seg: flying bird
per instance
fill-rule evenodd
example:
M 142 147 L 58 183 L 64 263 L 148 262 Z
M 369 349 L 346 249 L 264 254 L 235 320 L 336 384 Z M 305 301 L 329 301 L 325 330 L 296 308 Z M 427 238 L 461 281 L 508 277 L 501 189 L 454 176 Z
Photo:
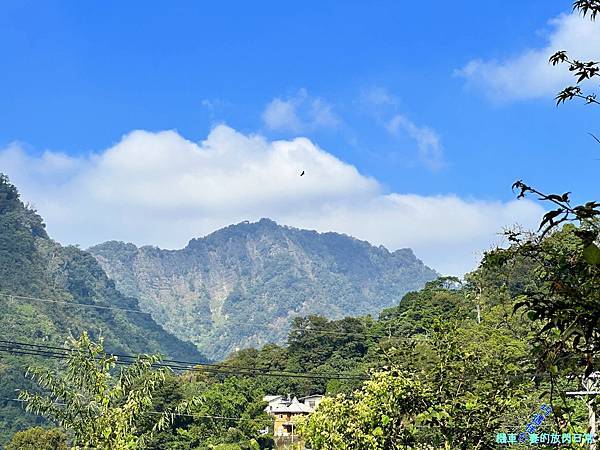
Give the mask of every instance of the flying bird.
M 300 176 L 303 176 L 305 173 L 304 169 L 300 174 Z

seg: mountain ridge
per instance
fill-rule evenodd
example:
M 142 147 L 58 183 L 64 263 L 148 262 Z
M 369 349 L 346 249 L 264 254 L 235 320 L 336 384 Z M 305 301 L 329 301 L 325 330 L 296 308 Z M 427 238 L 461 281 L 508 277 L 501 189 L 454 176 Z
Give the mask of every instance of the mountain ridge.
M 182 339 L 192 341 L 211 358 L 222 358 L 235 349 L 284 342 L 291 319 L 298 316 L 320 314 L 333 319 L 350 315 L 377 314 L 382 309 L 398 303 L 405 293 L 422 288 L 427 281 L 437 278 L 438 274 L 423 264 L 410 249 L 389 250 L 349 236 L 333 232 L 321 233 L 278 224 L 271 219 L 263 218 L 256 222 L 245 221 L 225 227 L 199 238 L 192 238 L 183 249 L 168 250 L 146 245 L 141 247 L 117 241 L 110 241 L 88 248 L 123 293 L 140 299 L 140 307 L 151 314 L 166 329 Z
M 5 175 L 0 174 L 0 340 L 6 342 L 23 342 L 61 347 L 70 335 L 77 336 L 85 330 L 95 341 L 102 337 L 107 351 L 124 354 L 161 353 L 174 358 L 202 362 L 207 360 L 192 344 L 183 341 L 168 333 L 147 314 L 140 314 L 137 300 L 120 293 L 93 256 L 74 246 L 63 246 L 49 237 L 42 218 L 31 208 L 23 204 L 16 188 Z M 39 418 L 23 412 L 21 405 L 10 401 L 15 395 L 15 390 L 30 387 L 30 380 L 24 375 L 29 365 L 52 368 L 57 366 L 58 362 L 48 357 L 7 353 L 0 351 L 0 447 L 12 432 L 40 422 Z

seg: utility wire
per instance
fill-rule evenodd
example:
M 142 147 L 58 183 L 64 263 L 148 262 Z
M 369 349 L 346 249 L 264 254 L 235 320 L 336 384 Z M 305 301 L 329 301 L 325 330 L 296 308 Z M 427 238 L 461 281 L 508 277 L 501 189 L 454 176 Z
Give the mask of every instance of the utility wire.
M 180 366 L 185 366 L 186 369 L 200 366 L 209 368 L 228 369 L 235 369 L 254 372 L 258 370 L 263 371 L 268 370 L 268 367 L 253 367 L 232 365 L 203 363 L 166 359 L 161 359 L 161 363 Z M 18 350 L 30 350 L 23 347 L 33 347 L 34 349 L 51 350 L 56 350 L 66 355 L 75 351 L 75 350 L 63 347 L 35 344 L 24 342 L 0 340 L 0 346 L 8 348 L 13 348 L 16 346 Z M 107 353 L 118 358 L 131 360 L 133 362 L 143 355 L 127 355 Z M 279 374 L 299 374 L 299 372 L 284 370 L 275 370 Z M 356 379 L 366 379 L 365 377 L 348 375 L 351 377 L 356 377 Z M 337 376 L 341 374 L 333 374 Z M 328 375 L 326 374 L 318 374 L 321 375 Z
M 181 413 L 165 411 L 158 411 L 154 410 L 152 411 L 146 411 L 145 414 L 161 414 L 159 415 L 167 414 L 171 416 L 181 417 L 204 418 L 222 420 L 226 420 L 230 421 L 234 420 L 239 421 L 247 420 L 250 421 L 257 420 L 257 418 L 232 417 L 216 415 L 205 415 L 185 413 Z M 5 397 L 0 397 L 0 400 L 9 401 L 20 403 L 27 403 L 28 400 Z M 56 406 L 66 406 L 65 403 L 54 402 L 53 404 Z
M 73 302 L 56 300 L 41 298 L 25 296 L 6 294 L 0 293 L 0 297 L 9 298 L 9 299 L 18 300 L 34 301 L 46 303 L 66 305 L 69 306 L 76 307 L 93 308 L 107 310 L 114 310 L 124 312 L 140 314 L 145 315 L 150 315 L 150 313 L 139 310 L 136 310 L 124 308 L 110 306 L 106 306 L 89 304 Z
M 330 374 L 305 372 L 305 373 L 286 371 L 268 371 L 258 368 L 248 368 L 244 369 L 231 366 L 223 366 L 200 363 L 185 363 L 185 364 L 174 362 L 162 361 L 155 364 L 156 367 L 164 367 L 176 370 L 185 370 L 201 372 L 211 372 L 235 375 L 270 376 L 284 378 L 330 379 L 345 380 L 367 380 L 368 377 L 356 375 L 346 375 L 338 373 Z M 8 341 L 0 341 L 0 352 L 22 355 L 29 355 L 60 359 L 68 359 L 72 350 L 63 348 L 57 351 L 57 347 L 37 345 L 32 346 L 30 345 Z M 129 365 L 134 364 L 138 357 L 131 355 L 121 355 L 129 360 L 117 359 L 116 364 Z
M 269 371 L 270 367 L 253 367 L 223 364 L 204 363 L 169 359 L 161 359 L 161 364 L 166 366 L 168 365 L 182 370 L 191 369 L 195 367 L 204 367 L 207 371 L 211 369 L 223 369 L 225 374 L 232 370 L 253 372 L 258 371 Z M 55 346 L 35 344 L 28 342 L 5 340 L 0 340 L 0 346 L 12 349 L 16 347 L 17 350 L 28 351 L 42 351 L 43 354 L 46 350 L 63 352 L 60 354 L 66 356 L 76 350 L 68 348 Z M 110 353 L 106 353 L 121 359 L 119 363 L 132 363 L 145 354 L 137 355 L 129 355 Z M 548 378 L 547 374 L 538 374 L 529 374 L 509 375 L 508 378 L 513 379 L 531 378 L 532 380 L 536 378 Z M 297 372 L 285 370 L 273 370 L 269 372 L 275 372 L 279 375 L 283 374 L 298 375 L 303 375 L 307 372 Z M 369 378 L 358 375 L 348 375 L 349 379 L 365 380 Z M 330 375 L 347 377 L 343 374 L 338 373 L 328 374 L 324 373 L 320 374 L 309 374 L 310 375 L 328 376 Z M 25 348 L 27 347 L 33 347 L 33 349 Z M 57 355 L 54 351 L 52 355 Z
M 186 367 L 179 365 L 166 364 L 162 363 L 157 363 L 152 365 L 154 367 L 167 368 L 178 371 L 214 372 L 215 373 L 244 376 L 268 376 L 284 378 L 306 378 L 329 379 L 347 379 L 346 377 L 319 375 L 321 374 L 294 374 L 288 373 L 280 374 L 272 372 L 263 372 L 258 370 L 248 371 L 215 369 L 217 368 Z M 60 359 L 68 359 L 69 355 L 60 353 L 46 352 L 39 350 L 22 350 L 11 348 L 4 348 L 0 347 L 0 352 L 10 353 L 14 355 L 26 355 Z M 116 360 L 114 364 L 129 366 L 133 364 L 133 361 Z
M 184 365 L 183 369 L 189 369 L 200 366 L 209 370 L 213 368 L 218 369 L 222 369 L 228 373 L 232 370 L 247 371 L 253 372 L 258 371 L 268 371 L 269 367 L 254 367 L 220 364 L 201 363 L 168 359 L 161 359 L 161 364 L 179 367 Z M 29 351 L 42 351 L 43 354 L 46 350 L 58 350 L 64 357 L 76 350 L 63 347 L 35 344 L 24 342 L 0 340 L 0 347 L 12 349 L 16 346 L 16 350 Z M 110 353 L 110 355 L 121 359 L 121 363 L 133 363 L 140 356 L 132 355 L 126 355 Z M 512 375 L 508 377 L 512 379 L 519 378 L 540 378 L 545 377 L 545 374 L 523 374 L 519 375 Z M 305 372 L 297 372 L 285 370 L 274 370 L 279 375 L 285 374 L 296 375 L 305 374 Z M 364 380 L 368 377 L 348 375 L 350 379 Z M 311 375 L 329 376 L 330 374 L 313 374 Z M 337 376 L 344 375 L 339 373 L 335 373 L 331 375 Z M 33 349 L 29 349 L 25 347 L 33 347 Z M 130 361 L 122 361 L 126 359 Z
M 56 304 L 74 307 L 79 307 L 97 309 L 110 310 L 147 315 L 151 315 L 151 313 L 138 310 L 117 307 L 89 304 L 50 299 L 27 296 L 16 295 L 0 293 L 0 297 L 8 298 L 9 300 L 24 301 L 33 301 L 45 303 Z M 357 331 L 351 332 L 324 330 L 313 328 L 303 328 L 299 329 L 291 329 L 290 332 L 324 334 L 344 336 L 363 336 L 379 338 L 388 338 L 412 340 L 414 338 L 402 336 L 396 336 L 385 334 L 371 333 L 367 331 L 363 332 Z M 248 322 L 227 321 L 225 324 L 230 325 L 248 325 Z M 303 316 L 294 316 L 298 318 Z
M 345 375 L 342 373 L 317 373 L 285 371 L 270 371 L 257 367 L 242 367 L 222 365 L 215 365 L 200 363 L 181 364 L 169 363 L 167 359 L 160 362 L 156 363 L 152 367 L 164 367 L 179 371 L 207 372 L 243 376 L 267 376 L 283 378 L 304 378 L 313 379 L 361 381 L 366 381 L 370 379 L 369 377 L 357 375 Z M 47 357 L 59 359 L 69 359 L 69 353 L 64 353 L 40 350 L 36 349 L 28 349 L 16 348 L 0 344 L 0 352 L 3 352 L 20 355 L 27 355 Z M 535 374 L 520 374 L 508 375 L 500 379 L 505 380 L 521 380 L 525 379 L 532 381 L 539 379 L 549 378 L 550 375 L 543 373 Z M 124 355 L 129 360 L 118 359 L 114 362 L 118 365 L 123 365 L 128 366 L 134 364 L 138 357 L 134 356 Z M 116 356 L 118 355 L 107 354 L 110 356 Z
M 259 367 L 233 366 L 172 360 L 162 360 L 154 365 L 180 371 L 210 372 L 233 375 L 248 376 L 267 376 L 287 378 L 330 379 L 364 381 L 369 380 L 367 376 L 353 375 L 347 375 L 340 373 L 318 373 L 268 370 Z M 0 340 L 0 352 L 4 352 L 19 355 L 25 355 L 38 356 L 59 359 L 67 359 L 74 350 L 62 347 L 34 344 L 12 341 Z M 140 357 L 133 355 L 121 355 L 109 354 L 118 358 L 115 364 L 122 365 L 131 365 Z M 503 377 L 503 379 L 528 379 L 532 381 L 537 378 L 547 378 L 548 374 L 516 374 Z

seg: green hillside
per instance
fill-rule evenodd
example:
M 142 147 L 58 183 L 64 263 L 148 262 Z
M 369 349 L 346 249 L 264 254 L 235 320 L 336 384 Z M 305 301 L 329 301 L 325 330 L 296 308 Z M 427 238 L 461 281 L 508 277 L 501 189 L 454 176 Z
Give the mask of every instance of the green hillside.
M 118 353 L 161 353 L 181 359 L 205 360 L 193 345 L 181 341 L 164 330 L 146 314 L 140 314 L 137 301 L 120 293 L 91 255 L 75 247 L 64 247 L 49 238 L 41 217 L 21 202 L 17 189 L 4 176 L 0 174 L 0 340 L 62 345 L 69 334 L 77 335 L 85 330 L 96 339 L 102 336 L 108 349 Z M 38 357 L 0 353 L 0 443 L 14 431 L 34 422 L 33 417 L 25 415 L 18 404 L 7 400 L 15 397 L 15 390 L 25 386 L 24 373 L 26 366 Z M 29 297 L 67 303 L 51 303 L 21 297 Z M 77 305 L 92 305 L 118 309 L 104 309 Z M 45 364 L 53 364 L 46 359 Z

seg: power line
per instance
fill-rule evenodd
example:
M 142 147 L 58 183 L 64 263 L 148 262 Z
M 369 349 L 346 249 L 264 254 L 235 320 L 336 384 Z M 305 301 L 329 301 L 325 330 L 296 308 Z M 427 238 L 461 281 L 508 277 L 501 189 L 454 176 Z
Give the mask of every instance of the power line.
M 124 312 L 140 314 L 145 315 L 151 315 L 150 313 L 139 310 L 136 310 L 124 308 L 109 306 L 97 305 L 64 301 L 49 299 L 34 297 L 14 295 L 10 294 L 6 294 L 0 293 L 0 297 L 8 298 L 14 300 L 22 300 L 42 302 L 45 303 L 58 304 L 75 307 L 91 308 L 107 310 L 114 310 Z
M 340 373 L 317 373 L 288 371 L 284 370 L 278 371 L 268 370 L 267 368 L 200 363 L 165 359 L 155 364 L 156 367 L 163 367 L 178 371 L 210 372 L 224 374 L 244 376 L 268 376 L 286 378 L 331 379 L 359 381 L 367 381 L 369 377 L 358 375 L 347 375 Z M 0 352 L 23 355 L 37 356 L 58 359 L 67 359 L 74 350 L 69 348 L 35 344 L 12 341 L 0 340 Z M 132 365 L 140 356 L 128 355 L 109 354 L 118 358 L 115 364 L 122 365 Z M 547 378 L 548 374 L 515 374 L 509 375 L 501 379 L 528 379 L 532 381 L 537 378 Z
M 274 370 L 269 371 L 270 367 L 253 367 L 234 365 L 206 363 L 168 359 L 162 359 L 160 364 L 182 370 L 190 370 L 196 367 L 201 367 L 208 371 L 214 369 L 218 369 L 224 373 L 230 373 L 240 371 L 253 373 L 257 371 L 266 372 L 273 372 L 278 375 L 306 375 L 308 372 L 297 372 L 286 370 Z M 0 340 L 0 347 L 22 351 L 47 353 L 50 349 L 50 355 L 54 357 L 58 355 L 68 357 L 68 353 L 72 353 L 76 350 L 70 348 L 47 345 L 36 344 L 28 342 L 5 340 Z M 346 375 L 338 373 L 308 373 L 308 375 L 314 376 L 318 376 L 329 379 L 330 375 L 337 377 L 341 376 L 345 379 L 368 380 L 368 377 L 357 375 Z M 106 353 L 112 356 L 119 358 L 118 364 L 131 363 L 135 362 L 139 357 L 145 355 L 131 355 L 111 353 Z M 509 375 L 504 378 L 514 379 L 520 379 L 527 378 L 533 380 L 537 378 L 548 378 L 549 374 L 527 374 Z
M 180 417 L 204 418 L 221 420 L 236 421 L 241 421 L 245 420 L 252 421 L 257 420 L 257 418 L 232 417 L 216 415 L 205 415 L 189 413 L 181 413 L 165 411 L 158 411 L 154 410 L 152 411 L 146 411 L 145 414 L 159 414 L 161 415 L 166 414 L 171 416 Z M 0 400 L 10 401 L 20 403 L 27 403 L 28 400 L 5 397 L 0 397 Z M 65 403 L 54 402 L 53 404 L 56 406 L 66 406 Z
M 184 361 L 173 359 L 161 359 L 162 362 L 169 364 L 182 365 L 186 367 L 193 367 L 198 366 L 225 369 L 234 369 L 254 371 L 257 370 L 267 370 L 267 367 L 261 367 L 235 366 L 224 364 L 219 364 L 203 363 L 188 361 Z M 51 350 L 57 350 L 66 354 L 74 352 L 74 350 L 69 348 L 46 345 L 33 344 L 28 342 L 8 341 L 0 340 L 0 344 L 14 345 L 22 347 L 29 347 L 40 348 L 44 350 L 50 349 Z M 118 358 L 127 359 L 135 361 L 139 356 L 134 355 L 124 355 L 116 353 L 109 353 L 109 354 Z M 286 370 L 278 370 L 277 373 L 287 373 L 296 374 L 299 372 L 295 372 Z
M 161 362 L 170 365 L 182 366 L 186 369 L 198 366 L 230 370 L 235 370 L 235 369 L 254 372 L 258 370 L 265 371 L 270 368 L 264 367 L 253 367 L 232 365 L 204 363 L 167 359 L 161 359 Z M 65 356 L 75 351 L 69 348 L 46 345 L 35 344 L 24 342 L 0 340 L 0 345 L 9 348 L 17 347 L 17 350 L 30 350 L 25 347 L 32 347 L 38 351 L 37 349 L 43 349 L 40 351 L 52 350 L 56 350 Z M 109 353 L 110 355 L 118 358 L 132 360 L 129 362 L 134 362 L 140 356 L 132 355 L 128 355 Z M 284 370 L 277 370 L 276 374 L 290 374 L 295 375 L 300 373 L 298 372 Z M 359 375 L 354 376 L 350 375 L 348 376 L 361 380 L 368 379 Z M 318 374 L 321 375 L 329 375 L 327 374 Z M 341 374 L 333 374 L 338 376 Z
M 209 370 L 213 368 L 218 369 L 223 369 L 225 374 L 237 370 L 246 372 L 247 371 L 253 372 L 258 371 L 269 371 L 269 367 L 253 367 L 222 364 L 203 363 L 168 359 L 161 359 L 161 364 L 172 366 L 183 369 L 191 369 L 198 366 L 206 368 Z M 75 351 L 75 350 L 63 347 L 35 344 L 27 342 L 12 341 L 0 340 L 0 347 L 13 348 L 24 351 L 35 351 L 45 353 L 46 350 L 56 350 L 65 356 Z M 506 378 L 514 379 L 531 378 L 543 378 L 548 376 L 545 374 L 522 374 L 518 375 L 510 375 Z M 109 353 L 112 356 L 123 359 L 126 359 L 130 361 L 120 361 L 120 363 L 133 363 L 139 357 L 135 355 L 129 355 Z M 273 371 L 279 375 L 283 375 L 287 374 L 294 375 L 306 374 L 306 372 L 297 372 L 286 370 L 277 370 Z M 348 375 L 348 379 L 365 380 L 370 378 L 357 375 Z M 328 375 L 338 376 L 343 375 L 345 380 L 345 375 L 339 373 L 327 374 L 329 373 L 313 374 L 309 375 L 330 376 Z M 33 349 L 29 349 L 25 347 L 33 347 Z M 57 351 L 51 354 L 56 355 Z
M 332 379 L 345 380 L 366 380 L 369 378 L 363 377 L 356 377 L 318 374 L 284 373 L 268 372 L 257 369 L 244 371 L 240 370 L 227 370 L 209 367 L 189 367 L 178 365 L 159 363 L 155 363 L 154 367 L 168 368 L 177 371 L 210 372 L 232 375 L 243 376 L 262 376 L 282 378 L 320 379 L 328 380 Z M 3 352 L 15 355 L 22 355 L 37 356 L 47 358 L 63 359 L 68 359 L 69 355 L 60 353 L 50 352 L 46 352 L 38 350 L 20 350 L 12 348 L 2 348 L 0 345 L 0 352 Z M 114 362 L 119 365 L 132 365 L 135 361 L 128 361 L 118 360 Z
M 156 367 L 163 367 L 175 370 L 183 370 L 203 372 L 211 372 L 235 375 L 250 376 L 268 376 L 284 378 L 297 378 L 318 379 L 331 380 L 329 379 L 363 381 L 368 380 L 368 377 L 356 375 L 348 375 L 337 373 L 331 374 L 323 373 L 319 373 L 283 371 L 269 371 L 259 368 L 244 368 L 203 363 L 181 362 L 165 360 L 155 364 Z M 22 355 L 28 355 L 60 359 L 68 359 L 73 350 L 59 347 L 22 343 L 11 341 L 0 341 L 0 352 Z M 116 363 L 123 365 L 132 365 L 139 357 L 132 355 L 121 355 L 121 359 L 117 359 Z
M 153 315 L 149 312 L 117 307 L 89 304 L 73 302 L 43 298 L 0 293 L 0 297 L 8 298 L 10 300 L 33 301 L 45 303 L 56 304 L 74 307 L 79 307 L 97 309 L 110 310 L 147 315 Z M 387 335 L 385 334 L 372 333 L 367 331 L 363 332 L 357 331 L 336 331 L 311 328 L 304 328 L 300 329 L 291 329 L 290 332 L 300 332 L 346 336 L 363 336 L 379 338 L 390 338 L 411 340 L 411 337 Z M 228 321 L 224 324 L 231 325 L 249 325 L 248 321 Z M 302 316 L 295 316 L 291 318 L 304 317 Z

